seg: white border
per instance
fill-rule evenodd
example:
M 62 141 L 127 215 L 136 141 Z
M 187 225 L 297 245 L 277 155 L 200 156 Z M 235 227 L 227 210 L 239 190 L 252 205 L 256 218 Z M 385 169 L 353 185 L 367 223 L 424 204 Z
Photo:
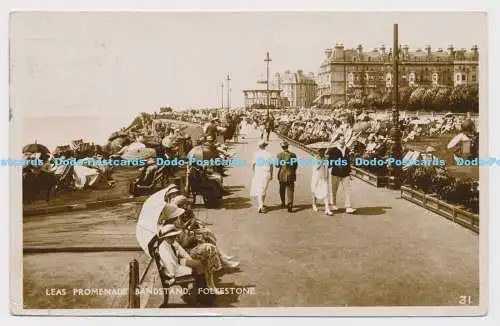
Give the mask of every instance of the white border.
M 458 8 L 472 10 L 486 10 L 494 5 L 485 1 L 441 1 L 442 2 L 421 0 L 413 4 L 410 3 L 403 6 L 400 2 L 390 1 L 352 1 L 336 4 L 334 8 L 326 1 L 322 1 L 317 4 L 312 1 L 307 1 L 307 8 L 304 7 L 304 2 L 294 1 L 287 1 L 285 6 L 278 6 L 275 4 L 268 4 L 262 1 L 241 1 L 237 4 L 227 1 L 225 3 L 219 0 L 219 5 L 213 2 L 208 3 L 204 1 L 179 1 L 176 3 L 169 3 L 165 4 L 166 1 L 152 1 L 144 0 L 139 2 L 135 1 L 121 1 L 114 5 L 101 0 L 75 1 L 68 2 L 62 1 L 46 1 L 42 3 L 38 1 L 10 1 L 2 2 L 2 9 L 10 8 L 25 9 L 59 9 L 63 8 L 74 9 L 88 9 L 99 10 L 110 9 L 114 10 L 127 9 L 142 9 L 147 8 L 151 10 L 155 8 L 185 9 L 198 9 L 204 8 L 209 10 L 218 9 L 234 9 L 251 8 L 255 10 L 264 9 L 294 9 L 298 10 L 302 9 L 313 10 L 330 9 L 341 9 L 346 10 L 356 8 L 355 4 L 361 4 L 363 10 L 369 9 L 388 10 L 395 11 L 402 10 L 457 10 Z M 494 27 L 497 23 L 498 19 L 496 13 L 489 11 L 489 30 L 490 44 L 488 58 L 498 58 L 494 49 L 495 43 L 493 39 L 495 36 L 494 31 L 499 29 Z M 1 129 L 4 133 L 4 137 L 0 137 L 1 157 L 7 157 L 7 122 L 5 109 L 4 115 L 0 116 L 3 124 Z M 492 90 L 489 94 L 490 102 L 489 108 L 498 107 L 492 100 L 496 95 L 492 76 L 496 76 L 491 71 L 497 71 L 494 59 L 488 62 L 490 70 L 490 80 L 493 86 Z M 414 320 L 396 318 L 394 319 L 378 320 L 386 324 L 390 324 L 393 322 L 400 324 L 403 320 L 407 322 L 430 322 L 429 318 Z M 1 65 L 5 83 L 7 83 L 7 52 L 5 48 L 7 42 L 3 42 L 4 51 L 2 51 L 3 59 Z M 8 185 L 4 183 L 2 200 L 4 200 L 2 207 L 7 208 L 9 203 L 7 195 L 9 191 Z M 498 146 L 498 142 L 490 141 L 491 147 L 487 154 L 499 157 L 499 152 L 495 146 Z M 7 28 L 7 13 L 4 9 L 4 22 L 1 26 L 2 35 L 6 36 Z M 8 86 L 5 85 L 2 92 L 2 97 L 4 105 L 8 105 L 7 92 Z M 495 118 L 496 111 L 491 109 L 488 115 L 489 121 L 500 121 Z M 491 181 L 491 185 L 494 185 L 498 174 L 494 173 L 490 173 Z M 495 218 L 493 215 L 489 224 L 489 228 L 495 230 L 494 226 Z M 481 321 L 477 319 L 471 320 L 467 318 L 459 321 L 470 323 L 471 321 L 475 323 Z M 0 172 L 0 177 L 7 177 L 6 169 L 2 169 Z M 8 234 L 4 234 L 5 248 L 8 248 Z M 488 230 L 489 229 L 484 226 L 484 217 L 481 221 L 481 230 Z M 496 139 L 492 133 L 494 127 L 489 130 L 491 140 Z M 273 315 L 276 309 L 265 309 Z M 191 8 L 185 8 L 186 2 L 190 2 Z M 493 256 L 489 267 L 494 268 Z M 490 278 L 490 287 L 494 285 L 493 278 Z M 486 193 L 485 188 L 483 182 L 482 189 L 482 194 Z M 364 320 L 371 323 L 374 321 L 370 318 Z M 485 72 L 481 71 L 481 75 L 486 77 Z M 481 216 L 484 216 L 483 203 Z M 492 270 L 490 276 L 497 274 Z M 494 198 L 498 198 L 492 193 L 489 194 Z M 51 317 L 50 321 L 51 323 L 56 320 Z M 493 301 L 489 301 L 492 308 L 493 306 Z M 486 201 L 482 197 L 481 204 Z M 224 313 L 228 313 L 227 309 L 223 309 Z M 168 322 L 176 322 L 170 318 Z M 496 248 L 493 242 L 491 248 Z M 483 173 L 480 180 L 484 180 Z M 7 289 L 8 284 L 2 288 Z M 183 308 L 181 313 L 187 311 Z M 490 240 L 494 241 L 496 237 L 494 237 Z M 441 313 L 443 307 L 439 307 Z M 399 308 L 387 308 L 393 310 Z M 358 311 L 355 315 L 361 315 Z M 216 322 L 222 322 L 218 318 Z M 90 313 L 95 314 L 93 309 Z M 495 204 L 493 199 L 491 205 Z M 483 231 L 482 236 L 487 233 Z M 439 322 L 444 320 L 433 320 Z M 8 213 L 3 216 L 10 216 Z M 490 309 L 490 316 L 493 314 Z M 151 7 L 152 3 L 156 7 Z M 483 131 L 488 129 L 481 128 Z M 490 211 L 495 212 L 492 208 Z M 485 100 L 485 96 L 481 97 Z M 456 318 L 455 322 L 459 322 Z M 441 5 L 444 2 L 445 6 Z M 349 320 L 342 320 L 347 322 Z M 481 139 L 483 145 L 483 139 Z M 7 230 L 7 228 L 2 229 Z

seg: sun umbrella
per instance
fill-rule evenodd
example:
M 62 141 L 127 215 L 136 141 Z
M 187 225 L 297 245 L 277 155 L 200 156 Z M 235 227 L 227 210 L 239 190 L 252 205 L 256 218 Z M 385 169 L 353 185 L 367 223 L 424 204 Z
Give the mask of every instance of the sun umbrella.
M 214 159 L 218 158 L 218 153 L 214 150 L 210 149 L 208 146 L 198 145 L 200 146 L 196 146 L 190 150 L 187 156 L 187 157 L 191 158 L 191 157 L 197 160 L 207 160 Z
M 330 142 L 326 142 L 322 141 L 324 142 L 319 142 L 307 145 L 305 146 L 312 149 L 323 149 L 332 148 L 336 146 L 334 143 Z
M 361 132 L 367 130 L 371 128 L 371 124 L 368 122 L 358 122 L 360 123 L 356 123 L 353 127 L 353 131 L 356 132 Z
M 47 147 L 41 144 L 37 144 L 36 142 L 32 144 L 25 145 L 22 150 L 23 153 L 40 153 L 43 155 L 49 154 L 50 152 Z
M 419 125 L 423 125 L 431 123 L 429 122 L 431 121 L 419 120 L 413 120 L 408 123 L 410 124 Z
M 148 245 L 152 238 L 157 234 L 158 230 L 158 220 L 166 204 L 164 200 L 164 196 L 166 192 L 166 188 L 155 193 L 146 200 L 143 205 L 140 212 L 136 228 L 136 238 L 139 244 L 146 254 L 150 256 L 149 252 Z
M 137 160 L 152 158 L 156 157 L 156 153 L 155 149 L 151 148 L 142 147 L 136 148 L 138 147 L 134 148 L 130 148 L 126 149 L 124 153 L 121 156 L 122 159 L 128 160 L 132 160 L 139 159 Z
M 458 144 L 463 142 L 470 141 L 470 138 L 465 135 L 464 133 L 461 133 L 457 135 L 448 143 L 447 148 L 449 149 L 453 148 L 458 145 Z

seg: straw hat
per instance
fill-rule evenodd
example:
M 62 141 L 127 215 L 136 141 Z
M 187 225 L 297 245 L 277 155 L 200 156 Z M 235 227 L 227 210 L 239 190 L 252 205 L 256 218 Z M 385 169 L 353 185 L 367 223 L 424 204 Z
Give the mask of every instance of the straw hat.
M 167 203 L 164 207 L 158 220 L 158 224 L 165 224 L 165 222 L 172 222 L 184 213 L 185 211 L 184 209 L 180 208 L 175 205 Z
M 184 205 L 188 203 L 190 203 L 190 201 L 186 196 L 182 195 L 178 195 L 172 199 L 170 203 L 179 207 Z
M 180 234 L 182 232 L 181 231 L 176 229 L 175 225 L 171 224 L 167 224 L 159 228 L 158 235 L 160 239 L 164 239 L 164 238 L 176 236 Z
M 431 153 L 436 151 L 434 147 L 430 146 L 429 145 L 426 149 L 426 153 Z

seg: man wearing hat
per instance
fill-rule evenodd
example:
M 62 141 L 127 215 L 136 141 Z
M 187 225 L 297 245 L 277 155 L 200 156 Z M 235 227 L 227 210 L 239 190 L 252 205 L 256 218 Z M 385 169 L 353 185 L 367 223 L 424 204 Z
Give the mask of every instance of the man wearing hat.
M 278 173 L 277 177 L 279 182 L 279 191 L 281 200 L 281 204 L 282 208 L 288 207 L 288 212 L 292 212 L 294 195 L 294 187 L 296 179 L 297 161 L 296 159 L 297 157 L 295 153 L 289 151 L 289 145 L 287 141 L 282 141 L 280 145 L 283 151 L 277 155 L 278 163 Z M 285 194 L 287 199 L 286 206 L 285 203 Z M 293 158 L 295 161 L 291 162 Z
M 216 125 L 217 120 L 218 119 L 214 118 L 204 127 L 204 132 L 205 136 L 210 136 L 215 140 L 217 136 L 217 123 Z
M 351 170 L 350 163 L 350 152 L 346 145 L 346 141 L 344 135 L 340 134 L 337 141 L 337 146 L 329 150 L 328 159 L 330 162 L 334 162 L 340 159 L 340 164 L 330 166 L 331 172 L 331 184 L 332 190 L 330 194 L 330 201 L 332 205 L 332 210 L 334 211 L 338 210 L 336 203 L 337 194 L 340 184 L 343 187 L 344 194 L 346 213 L 351 214 L 356 211 L 351 205 L 351 188 L 350 184 L 351 178 L 350 174 Z
M 264 213 L 264 203 L 267 190 L 269 183 L 272 179 L 273 171 L 273 164 L 269 163 L 273 160 L 272 156 L 266 149 L 268 145 L 267 141 L 263 140 L 259 144 L 259 148 L 254 154 L 252 162 L 252 168 L 254 173 L 251 184 L 250 193 L 250 197 L 256 197 L 258 206 L 258 213 Z
M 159 245 L 155 251 L 154 256 L 159 272 L 162 285 L 164 288 L 168 288 L 174 284 L 176 278 L 191 275 L 195 277 L 197 288 L 205 288 L 207 284 L 204 277 L 204 272 L 202 263 L 198 260 L 192 259 L 190 255 L 177 243 L 176 238 L 182 231 L 176 229 L 175 225 L 171 224 L 167 224 L 160 227 L 158 233 Z M 164 302 L 160 307 L 165 308 L 168 304 L 168 291 L 164 291 Z M 178 208 L 176 209 L 183 211 L 182 209 Z
M 180 190 L 176 184 L 169 184 L 165 189 L 164 201 L 167 203 L 171 203 L 169 202 L 175 197 L 182 194 Z
M 157 166 L 154 158 L 148 158 L 146 165 L 139 169 L 139 177 L 135 181 L 130 184 L 130 193 L 134 196 L 138 196 L 150 194 L 154 189 L 155 177 L 158 170 L 158 166 Z

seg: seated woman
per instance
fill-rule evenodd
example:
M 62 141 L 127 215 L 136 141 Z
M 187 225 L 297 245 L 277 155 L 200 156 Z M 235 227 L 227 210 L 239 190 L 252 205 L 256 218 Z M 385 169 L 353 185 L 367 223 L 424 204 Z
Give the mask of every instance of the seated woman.
M 191 254 L 191 250 L 196 252 L 199 245 L 208 244 L 215 246 L 217 246 L 217 239 L 213 232 L 199 221 L 195 216 L 188 198 L 182 195 L 179 195 L 172 199 L 171 203 L 184 210 L 184 214 L 180 215 L 174 223 L 178 229 L 183 231 L 178 238 L 179 243 Z M 216 247 L 217 253 L 224 267 L 233 269 L 239 267 L 239 262 L 232 260 L 234 257 L 228 255 L 222 251 L 219 247 Z
M 173 224 L 160 225 L 157 237 L 159 244 L 156 248 L 155 255 L 158 259 L 158 268 L 161 276 L 162 274 L 162 286 L 167 288 L 174 284 L 178 278 L 192 274 L 195 278 L 198 288 L 205 288 L 216 289 L 215 283 L 213 277 L 214 272 L 222 269 L 221 263 L 216 253 L 215 246 L 207 244 L 190 253 L 181 245 L 176 240 L 181 231 L 176 229 Z M 164 302 L 161 307 L 166 307 L 168 303 L 168 294 L 164 294 Z

